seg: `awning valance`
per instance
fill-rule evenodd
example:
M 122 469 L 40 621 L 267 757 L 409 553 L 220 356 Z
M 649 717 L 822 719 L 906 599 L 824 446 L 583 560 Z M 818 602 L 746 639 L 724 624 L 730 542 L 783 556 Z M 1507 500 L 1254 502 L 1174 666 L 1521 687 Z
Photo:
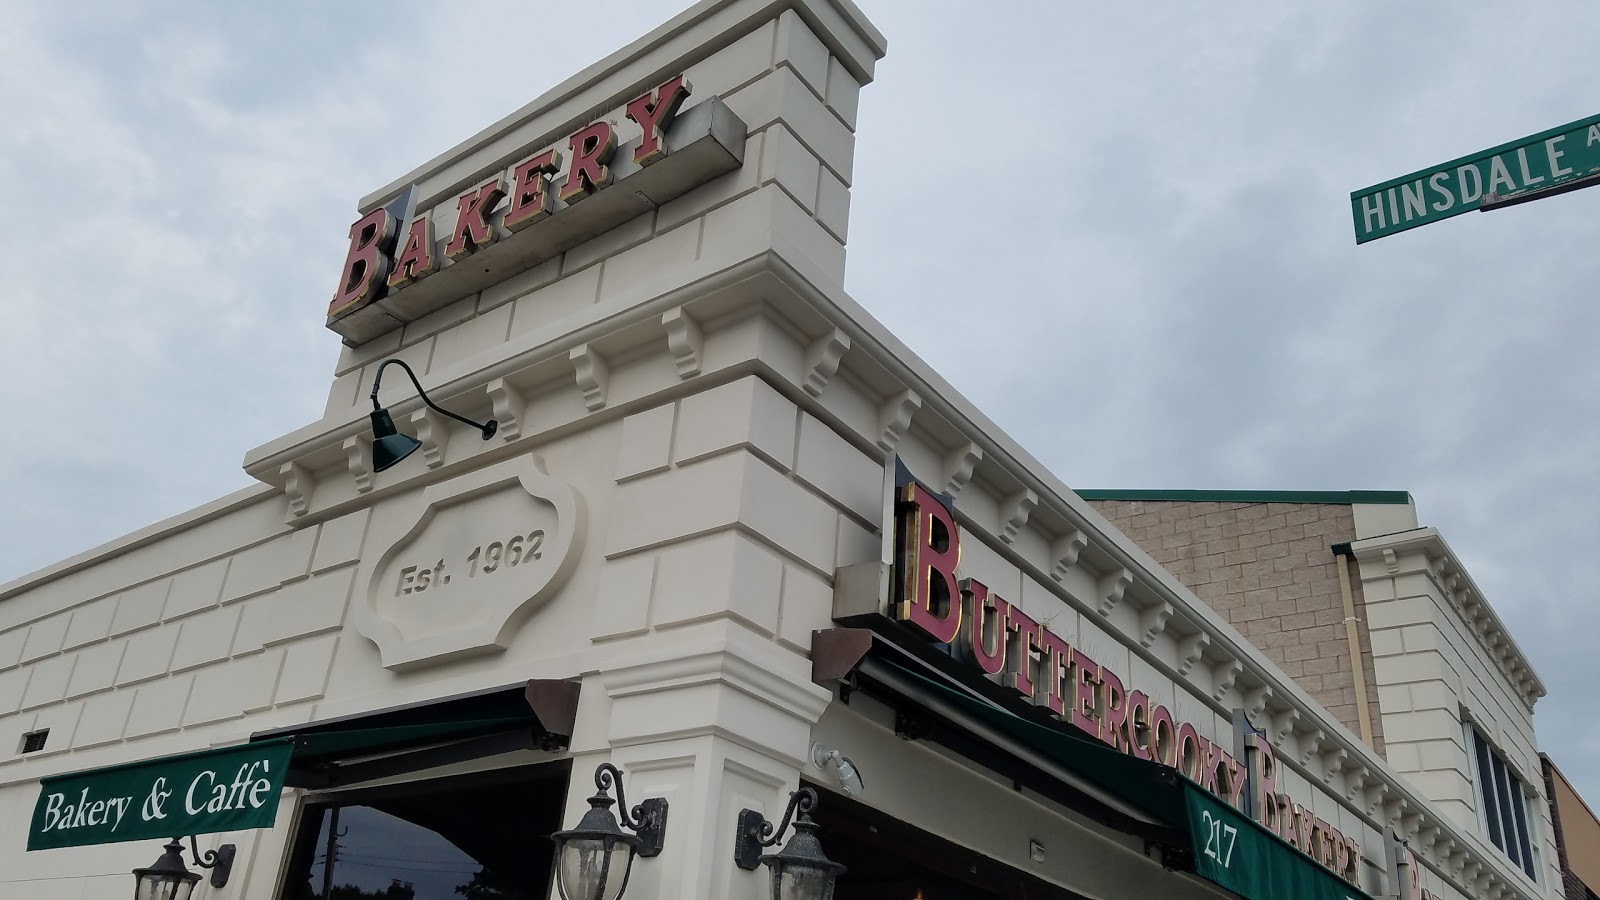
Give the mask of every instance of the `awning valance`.
M 1164 847 L 1168 866 L 1191 872 L 1249 900 L 1371 900 L 1368 894 L 1340 878 L 1283 839 L 1171 767 L 1123 753 L 1061 725 L 1025 717 L 1004 707 L 989 682 L 971 683 L 952 677 L 936 665 L 874 633 L 860 629 L 836 629 L 816 634 L 813 645 L 814 680 L 841 680 L 849 691 L 862 690 L 894 706 L 903 736 L 933 740 L 1057 799 L 1115 829 L 1140 836 Z
M 251 742 L 290 739 L 294 749 L 286 785 L 302 787 L 331 787 L 383 777 L 387 775 L 521 749 L 565 747 L 576 717 L 578 682 L 534 680 L 524 684 L 444 698 L 257 733 Z
M 516 750 L 565 746 L 576 715 L 577 682 L 531 681 L 515 686 L 467 694 L 254 734 L 248 743 L 43 778 L 28 836 L 28 850 L 100 844 L 272 827 L 283 787 L 329 787 Z

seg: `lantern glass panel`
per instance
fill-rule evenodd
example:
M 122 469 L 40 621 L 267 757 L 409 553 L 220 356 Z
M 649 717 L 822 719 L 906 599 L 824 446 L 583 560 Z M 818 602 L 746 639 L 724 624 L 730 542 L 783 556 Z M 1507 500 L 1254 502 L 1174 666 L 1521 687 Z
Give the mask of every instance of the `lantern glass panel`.
M 179 876 L 148 876 L 138 879 L 136 898 L 140 900 L 189 900 L 195 885 L 199 879 L 196 875 L 186 878 Z
M 774 873 L 775 900 L 831 900 L 834 892 L 835 880 L 834 873 L 828 868 L 807 866 L 803 864 L 797 865 L 791 863 L 783 866 L 780 871 Z
M 569 900 L 618 900 L 626 884 L 633 856 L 633 849 L 627 842 L 594 838 L 571 838 L 561 847 L 558 874 L 562 894 Z M 605 875 L 604 893 L 599 895 L 601 875 Z

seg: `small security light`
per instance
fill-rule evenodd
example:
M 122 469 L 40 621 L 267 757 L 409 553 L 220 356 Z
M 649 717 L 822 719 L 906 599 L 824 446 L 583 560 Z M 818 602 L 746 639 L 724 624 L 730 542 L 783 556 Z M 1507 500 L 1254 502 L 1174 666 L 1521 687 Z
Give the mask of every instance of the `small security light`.
M 647 799 L 630 811 L 624 797 L 621 771 L 610 763 L 602 763 L 596 771 L 597 794 L 589 799 L 591 807 L 575 828 L 550 835 L 557 845 L 556 871 L 558 891 L 563 900 L 618 900 L 625 891 L 635 856 L 649 858 L 660 854 L 663 848 L 668 804 L 664 798 Z M 615 802 L 621 806 L 622 824 L 635 834 L 624 832 L 610 809 Z M 618 799 L 614 802 L 607 791 L 614 783 Z
M 829 748 L 817 741 L 811 747 L 811 761 L 814 766 L 825 771 L 830 763 L 836 767 L 840 786 L 846 795 L 855 795 L 864 791 L 864 783 L 859 771 L 851 759 L 837 750 Z
M 370 416 L 373 433 L 372 460 L 374 472 L 381 472 L 395 465 L 421 446 L 421 442 L 411 436 L 399 433 L 388 411 L 379 404 L 378 397 L 383 370 L 391 364 L 398 365 L 406 372 L 424 403 L 438 413 L 479 429 L 484 440 L 492 438 L 498 427 L 494 418 L 481 424 L 441 408 L 429 398 L 409 365 L 399 358 L 388 358 L 378 366 L 370 396 L 374 409 Z

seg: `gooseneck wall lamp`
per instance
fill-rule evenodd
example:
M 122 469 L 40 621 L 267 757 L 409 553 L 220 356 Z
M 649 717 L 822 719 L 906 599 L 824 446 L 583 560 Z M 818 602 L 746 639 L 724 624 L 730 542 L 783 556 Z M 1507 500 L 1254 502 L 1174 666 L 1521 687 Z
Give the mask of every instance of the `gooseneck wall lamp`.
M 478 429 L 485 441 L 491 439 L 497 431 L 497 423 L 493 418 L 484 423 L 478 423 L 440 407 L 429 398 L 409 365 L 399 358 L 389 358 L 380 363 L 376 371 L 370 395 L 374 410 L 370 415 L 373 434 L 372 451 L 373 472 L 381 472 L 395 465 L 421 446 L 421 441 L 398 431 L 389 413 L 379 402 L 378 397 L 383 370 L 391 365 L 398 365 L 406 372 L 424 403 L 438 413 Z
M 806 787 L 792 793 L 781 824 L 776 828 L 758 811 L 745 809 L 740 812 L 734 852 L 736 865 L 741 869 L 754 870 L 762 863 L 769 867 L 771 879 L 770 899 L 775 900 L 831 900 L 839 876 L 846 872 L 846 867 L 827 858 L 816 835 L 818 827 L 810 815 L 817 805 L 818 795 L 814 789 Z M 761 849 L 779 844 L 792 819 L 794 835 L 779 853 L 761 855 Z
M 624 797 L 621 770 L 608 762 L 597 767 L 595 778 L 597 793 L 589 799 L 590 807 L 575 828 L 550 835 L 557 845 L 556 870 L 558 892 L 564 900 L 618 900 L 625 891 L 635 856 L 649 858 L 659 855 L 663 849 L 668 803 L 664 798 L 646 799 L 630 811 Z M 614 803 L 620 807 L 622 822 L 633 834 L 623 831 L 611 809 Z M 618 798 L 614 802 L 607 791 L 614 785 Z
M 136 900 L 188 900 L 202 875 L 188 871 L 182 856 L 182 844 L 175 836 L 164 848 L 164 854 L 150 867 L 132 870 L 136 880 Z M 189 838 L 196 866 L 211 870 L 210 885 L 216 889 L 226 886 L 236 852 L 235 844 L 223 844 L 215 850 L 207 850 L 202 857 L 194 837 Z

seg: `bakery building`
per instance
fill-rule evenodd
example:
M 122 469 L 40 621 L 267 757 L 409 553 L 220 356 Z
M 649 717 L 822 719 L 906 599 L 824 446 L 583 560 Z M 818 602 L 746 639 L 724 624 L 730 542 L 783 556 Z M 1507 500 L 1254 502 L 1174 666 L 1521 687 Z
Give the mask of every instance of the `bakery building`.
M 1247 635 L 994 426 L 842 289 L 858 99 L 887 43 L 849 0 L 705 0 L 442 155 L 360 199 L 328 296 L 304 303 L 344 345 L 321 418 L 244 454 L 257 485 L 0 587 L 0 895 L 39 897 L 394 898 L 923 898 L 1556 898 L 1556 887 L 1471 834 L 1446 795 L 1410 778 Z
M 1481 854 L 1499 857 L 1544 892 L 1562 895 L 1557 830 L 1532 720 L 1535 702 L 1546 693 L 1540 679 L 1462 563 L 1437 529 L 1421 526 L 1414 499 L 1405 491 L 1236 491 L 1081 490 L 1085 498 L 1234 625 L 1456 824 Z M 1445 868 L 1468 867 L 1467 858 L 1437 844 L 1441 835 L 1410 832 L 1422 824 L 1401 822 L 1409 840 L 1432 839 Z

